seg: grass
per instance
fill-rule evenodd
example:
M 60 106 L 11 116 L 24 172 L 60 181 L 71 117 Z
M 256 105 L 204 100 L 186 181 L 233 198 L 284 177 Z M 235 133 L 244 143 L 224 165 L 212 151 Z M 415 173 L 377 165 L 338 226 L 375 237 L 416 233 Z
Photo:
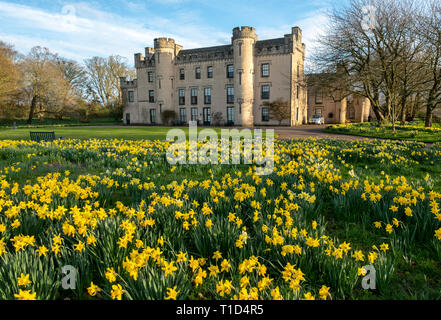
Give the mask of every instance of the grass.
M 120 125 L 122 121 L 118 121 L 113 118 L 103 118 L 91 119 L 87 122 L 82 122 L 78 119 L 73 118 L 59 119 L 49 119 L 43 118 L 41 119 L 34 119 L 31 125 L 27 125 L 27 119 L 0 119 L 0 127 L 5 129 L 13 127 L 14 121 L 18 128 L 35 128 L 49 126 L 59 127 L 70 126 L 86 126 L 109 125 Z
M 82 140 L 91 139 L 118 139 L 141 140 L 165 140 L 168 132 L 172 129 L 183 129 L 187 136 L 189 131 L 188 127 L 130 127 L 118 126 L 114 127 L 102 126 L 93 127 L 89 126 L 79 127 L 68 127 L 46 126 L 40 126 L 42 127 L 34 128 L 0 129 L 0 140 L 30 140 L 30 131 L 37 132 L 54 131 L 57 138 L 61 137 L 64 139 L 78 139 Z M 210 128 L 215 130 L 220 135 L 222 129 L 216 128 Z M 204 130 L 204 128 L 198 128 L 198 132 Z M 263 137 L 265 137 L 265 131 L 262 130 Z
M 19 128 L 15 130 L 11 129 L 0 129 L 0 140 L 29 140 L 29 132 L 33 131 L 37 132 L 42 131 L 54 131 L 57 137 L 61 137 L 64 139 L 91 139 L 95 138 L 100 139 L 126 139 L 139 140 L 143 139 L 152 140 L 162 140 L 166 138 L 167 131 L 172 128 L 162 127 L 62 127 L 46 126 L 44 127 L 40 127 L 36 129 L 24 128 Z M 187 131 L 188 133 L 188 129 L 183 129 Z
M 419 141 L 420 142 L 430 143 L 441 142 L 441 129 L 440 124 L 434 124 L 432 128 L 425 128 L 420 121 L 410 123 L 404 126 L 398 124 L 394 133 L 392 125 L 386 125 L 380 126 L 376 123 L 364 123 L 341 125 L 334 125 L 328 126 L 324 132 L 358 136 L 384 139 L 397 140 Z

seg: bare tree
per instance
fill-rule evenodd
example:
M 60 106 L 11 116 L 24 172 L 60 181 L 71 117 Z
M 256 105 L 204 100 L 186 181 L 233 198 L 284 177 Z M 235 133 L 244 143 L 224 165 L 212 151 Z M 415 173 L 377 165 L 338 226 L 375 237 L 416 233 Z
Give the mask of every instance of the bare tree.
M 16 62 L 16 61 L 19 56 L 18 52 L 15 50 L 13 45 L 0 41 L 0 55 L 6 56 L 6 57 L 10 59 L 14 62 Z
M 2 112 L 7 103 L 12 97 L 16 92 L 19 86 L 19 71 L 17 67 L 14 62 L 14 58 L 15 54 L 12 46 L 7 45 L 0 41 L 0 107 Z
M 20 63 L 20 67 L 23 80 L 23 85 L 22 89 L 25 97 L 28 101 L 29 107 L 28 124 L 31 124 L 35 115 L 51 114 L 57 116 L 61 116 L 67 112 L 71 108 L 75 105 L 74 95 L 73 95 L 70 84 L 66 79 L 64 74 L 57 63 L 58 59 L 58 55 L 51 53 L 47 48 L 37 47 L 33 47 L 30 52 Z
M 441 105 L 441 6 L 439 1 L 430 1 L 426 8 L 426 14 L 419 16 L 419 24 L 418 26 L 419 34 L 422 38 L 425 44 L 424 60 L 424 69 L 427 73 L 426 94 L 426 106 L 425 127 L 431 127 L 432 125 L 433 111 Z
M 269 111 L 270 117 L 279 121 L 279 125 L 281 124 L 283 120 L 290 119 L 291 113 L 290 104 L 289 102 L 282 99 L 283 98 L 278 98 L 278 99 L 272 102 L 266 101 L 262 104 L 268 107 Z
M 414 82 L 419 69 L 417 65 L 410 64 L 408 60 L 413 60 L 421 50 L 414 32 L 414 28 L 418 12 L 418 8 L 413 0 L 350 0 L 348 5 L 333 10 L 329 15 L 330 21 L 326 35 L 319 40 L 320 45 L 314 57 L 315 64 L 322 73 L 335 73 L 342 81 L 327 82 L 331 92 L 340 92 L 339 99 L 344 99 L 346 95 L 354 93 L 365 97 L 369 99 L 377 119 L 382 120 L 387 119 L 395 123 L 400 110 L 406 103 L 408 98 L 414 94 L 418 87 Z M 337 65 L 345 72 L 336 72 Z
M 87 84 L 88 80 L 87 73 L 84 67 L 75 61 L 59 57 L 57 62 L 60 68 L 64 75 L 65 79 L 69 82 L 72 92 L 76 95 L 81 98 L 87 98 Z
M 112 104 L 112 103 L 121 104 L 122 98 L 119 79 L 122 77 L 134 77 L 134 71 L 130 68 L 127 65 L 123 58 L 119 56 L 111 56 L 107 58 L 95 57 L 85 60 L 86 69 L 89 79 L 89 89 L 94 98 L 96 98 L 105 106 Z

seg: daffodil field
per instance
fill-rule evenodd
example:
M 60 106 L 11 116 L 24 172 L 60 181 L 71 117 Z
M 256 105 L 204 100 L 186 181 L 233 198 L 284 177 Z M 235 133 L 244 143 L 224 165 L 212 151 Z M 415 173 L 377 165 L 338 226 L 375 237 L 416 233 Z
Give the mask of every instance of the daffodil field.
M 275 141 L 275 172 L 266 176 L 257 176 L 252 165 L 169 165 L 164 155 L 170 142 L 90 139 L 86 140 L 62 140 L 51 143 L 23 141 L 0 141 L 0 299 L 254 299 L 336 299 L 441 298 L 441 167 L 441 144 L 430 146 L 415 142 L 308 140 Z M 63 266 L 73 266 L 77 272 L 75 289 L 63 289 Z M 367 272 L 364 267 L 372 264 L 376 271 L 376 290 L 364 290 L 361 283 Z

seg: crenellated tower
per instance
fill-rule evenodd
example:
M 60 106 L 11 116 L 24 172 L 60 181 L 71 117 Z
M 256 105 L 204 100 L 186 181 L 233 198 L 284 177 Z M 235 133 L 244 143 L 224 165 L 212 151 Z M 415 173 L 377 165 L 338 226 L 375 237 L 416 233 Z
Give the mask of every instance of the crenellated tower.
M 253 100 L 254 102 L 254 48 L 257 40 L 257 36 L 253 27 L 243 26 L 241 28 L 237 27 L 233 29 L 232 43 L 234 48 L 234 61 L 235 73 L 234 82 L 236 118 L 238 123 L 246 127 L 252 127 L 254 123 Z
M 155 67 L 156 79 L 156 103 L 160 112 L 167 110 L 175 110 L 174 105 L 173 96 L 174 90 L 173 86 L 174 76 L 174 62 L 179 46 L 176 45 L 174 39 L 168 38 L 158 38 L 154 40 Z

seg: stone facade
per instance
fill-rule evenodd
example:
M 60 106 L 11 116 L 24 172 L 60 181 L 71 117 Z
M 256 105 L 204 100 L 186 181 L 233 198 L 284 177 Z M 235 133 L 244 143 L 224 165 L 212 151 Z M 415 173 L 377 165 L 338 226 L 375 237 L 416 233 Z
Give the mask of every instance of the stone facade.
M 294 126 L 307 122 L 307 92 L 304 79 L 305 46 L 302 42 L 302 30 L 294 26 L 290 33 L 281 38 L 259 41 L 253 27 L 233 28 L 231 44 L 220 46 L 186 50 L 169 38 L 159 38 L 154 40 L 154 48 L 145 48 L 145 56 L 135 53 L 135 66 L 137 73 L 137 79 L 129 81 L 121 77 L 121 86 L 123 94 L 125 124 L 161 124 L 161 113 L 167 110 L 174 110 L 180 123 L 184 124 L 191 120 L 196 120 L 202 125 L 230 125 L 251 127 L 257 125 L 278 125 L 278 121 L 269 117 L 267 108 L 262 104 L 266 101 L 272 101 L 281 98 L 289 102 L 292 116 L 281 124 Z
M 338 93 L 328 94 L 319 86 L 314 84 L 314 80 L 310 81 L 317 75 L 310 74 L 312 75 L 308 75 L 307 97 L 308 111 L 309 118 L 317 114 L 321 115 L 324 119 L 325 124 L 343 124 L 347 122 L 366 122 L 375 118 L 369 99 L 355 94 L 353 94 L 346 98 L 340 99 L 339 100 Z

